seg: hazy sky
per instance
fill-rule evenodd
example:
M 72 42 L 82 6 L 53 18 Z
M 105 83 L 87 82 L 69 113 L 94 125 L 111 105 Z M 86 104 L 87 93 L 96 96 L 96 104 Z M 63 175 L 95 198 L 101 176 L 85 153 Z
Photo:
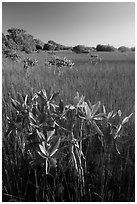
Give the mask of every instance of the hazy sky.
M 130 47 L 135 45 L 135 3 L 131 2 L 69 2 L 6 2 L 2 2 L 2 30 L 5 34 L 9 28 L 13 27 L 17 28 L 21 28 L 25 30 L 30 34 L 39 39 L 45 42 L 49 40 L 53 40 L 57 42 L 65 45 L 69 45 L 73 46 L 78 44 L 91 46 L 95 46 L 98 44 L 109 44 L 118 47 L 122 45 L 128 46 Z

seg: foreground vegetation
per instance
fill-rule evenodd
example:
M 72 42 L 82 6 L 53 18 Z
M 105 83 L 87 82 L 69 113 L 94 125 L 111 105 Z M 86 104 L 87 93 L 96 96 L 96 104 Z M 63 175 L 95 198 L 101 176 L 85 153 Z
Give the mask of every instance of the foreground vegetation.
M 87 54 L 75 54 L 71 52 L 57 52 L 58 56 L 62 58 L 65 56 L 75 64 L 72 69 L 66 67 L 63 75 L 59 75 L 53 71 L 54 66 L 49 69 L 45 60 L 53 58 L 51 53 L 36 53 L 28 55 L 25 54 L 21 55 L 21 60 L 17 62 L 3 58 L 3 154 L 3 201 L 7 201 L 14 199 L 17 201 L 64 201 L 107 201 L 111 202 L 126 201 L 135 201 L 134 137 L 134 85 L 135 81 L 134 76 L 135 68 L 134 56 L 130 54 L 126 56 L 119 53 L 101 53 L 102 60 L 99 64 L 92 65 Z M 24 72 L 22 60 L 27 56 L 38 60 L 38 64 Z

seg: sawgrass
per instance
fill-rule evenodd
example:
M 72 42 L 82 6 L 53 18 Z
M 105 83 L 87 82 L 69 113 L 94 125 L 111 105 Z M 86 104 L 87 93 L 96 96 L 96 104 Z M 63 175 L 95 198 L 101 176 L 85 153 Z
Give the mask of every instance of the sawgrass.
M 134 114 L 135 90 L 135 67 L 134 54 L 130 53 L 126 56 L 121 53 L 113 52 L 115 53 L 98 53 L 103 60 L 95 66 L 92 65 L 89 60 L 89 56 L 85 54 L 75 54 L 71 52 L 61 52 L 55 53 L 61 57 L 66 57 L 76 64 L 72 70 L 67 69 L 63 76 L 54 75 L 45 64 L 45 59 L 50 59 L 52 54 L 43 52 L 41 53 L 37 53 L 29 54 L 28 56 L 34 59 L 39 59 L 38 66 L 36 66 L 25 73 L 23 69 L 23 65 L 20 61 L 19 63 L 3 58 L 2 84 L 3 104 L 3 136 L 7 127 L 6 116 L 11 114 L 12 109 L 11 104 L 10 97 L 17 99 L 17 93 L 32 94 L 44 88 L 51 87 L 56 91 L 60 91 L 60 98 L 62 98 L 65 104 L 71 104 L 77 90 L 82 96 L 82 94 L 94 104 L 98 101 L 105 105 L 106 109 L 109 111 L 113 110 L 116 111 L 120 109 L 122 111 L 123 117 L 133 112 Z M 35 172 L 31 172 L 26 155 L 23 155 L 18 148 L 19 142 L 17 138 L 7 138 L 3 137 L 3 169 L 4 167 L 3 176 L 3 201 L 13 198 L 17 199 L 17 201 L 57 201 L 53 191 L 49 190 L 47 198 L 45 195 L 38 195 L 36 186 L 32 186 L 29 182 L 32 174 L 37 185 L 37 176 Z M 134 201 L 134 123 L 134 117 L 132 117 L 127 125 L 128 145 L 126 142 L 124 158 L 120 160 L 121 164 L 117 164 L 118 160 L 113 158 L 113 163 L 117 162 L 113 172 L 113 176 L 107 177 L 110 178 L 106 183 L 104 193 L 104 201 Z M 91 186 L 93 181 L 95 195 L 92 195 L 92 191 L 87 191 L 87 196 L 84 201 L 100 201 L 99 186 L 101 185 L 99 179 L 101 178 L 99 174 L 97 176 L 93 173 L 90 178 Z M 119 174 L 118 184 L 112 180 L 116 178 L 117 174 Z M 92 140 L 91 142 L 95 145 L 92 146 L 93 150 L 97 147 Z M 114 196 L 110 190 L 111 188 L 115 191 Z M 90 146 L 87 151 L 93 154 L 94 150 L 90 152 Z M 89 161 L 94 155 L 90 155 L 88 159 Z M 46 181 L 44 177 L 43 188 Z M 40 180 L 42 181 L 43 178 L 41 174 Z M 21 56 L 23 58 L 27 55 L 25 54 Z M 84 198 L 79 198 L 80 202 Z M 26 179 L 27 171 L 29 172 Z M 125 185 L 129 186 L 124 189 Z

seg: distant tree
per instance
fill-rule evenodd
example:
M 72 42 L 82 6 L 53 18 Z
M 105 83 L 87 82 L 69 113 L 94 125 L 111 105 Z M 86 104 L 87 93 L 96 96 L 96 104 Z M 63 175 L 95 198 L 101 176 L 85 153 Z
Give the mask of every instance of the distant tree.
M 65 46 L 64 45 L 63 50 L 72 50 L 74 48 L 70 46 Z
M 96 52 L 94 51 L 96 51 L 96 47 L 92 47 L 91 50 L 92 51 Z
M 96 51 L 104 51 L 108 52 L 115 51 L 115 47 L 108 45 L 104 45 L 98 44 L 96 47 Z
M 2 36 L 2 43 L 3 47 L 2 45 L 3 49 L 5 47 L 6 48 L 7 46 L 7 49 L 17 49 L 17 45 L 9 35 L 6 35 L 6 37 L 3 33 Z
M 131 49 L 125 46 L 121 46 L 117 49 L 121 52 L 129 52 L 130 50 Z
M 37 50 L 36 49 L 36 46 L 35 41 L 32 35 L 27 34 L 26 36 L 25 34 L 26 45 L 27 43 L 29 47 L 30 45 L 30 50 L 33 51 Z
M 57 46 L 55 47 L 55 51 L 63 50 L 60 48 L 62 47 Z
M 36 50 L 38 50 L 43 49 L 43 47 L 45 43 L 38 39 L 34 39 L 35 41 L 36 46 Z
M 50 50 L 48 51 L 52 50 L 51 51 L 55 50 L 56 46 L 50 43 L 45 43 L 43 47 L 43 50 Z
M 55 42 L 56 41 L 50 40 L 49 40 L 47 44 L 49 44 L 48 48 L 49 47 L 48 49 L 52 49 L 52 45 L 55 51 L 56 49 L 57 51 L 60 50 L 69 50 L 73 48 L 66 46 L 65 46 Z
M 131 47 L 131 51 L 134 52 L 135 52 L 135 47 Z
M 37 44 L 36 45 L 36 50 L 42 50 L 43 49 L 41 45 Z
M 13 41 L 14 40 L 10 38 L 8 41 L 8 46 L 9 48 L 14 50 L 18 49 L 18 48 L 17 44 Z
M 57 45 L 57 43 L 52 40 L 50 40 L 49 39 L 48 44 Z
M 32 50 L 27 42 L 26 44 L 24 43 L 22 50 L 23 51 L 24 51 L 28 54 L 29 54 L 33 51 Z
M 22 29 L 12 28 L 10 29 L 7 30 L 7 31 L 9 34 L 10 38 L 14 39 L 12 40 L 16 42 L 17 35 L 18 36 L 23 36 L 26 32 L 26 31 Z
M 73 52 L 78 53 L 89 53 L 90 51 L 89 47 L 87 47 L 82 45 L 78 45 L 72 48 L 72 50 Z
M 5 45 L 6 46 L 11 49 L 16 49 L 18 50 L 28 52 L 26 53 L 36 50 L 36 44 L 34 39 L 32 35 L 27 34 L 25 30 L 21 29 L 13 28 L 9 29 L 8 30 L 8 34 L 6 36 L 6 40 L 3 34 L 3 41 Z

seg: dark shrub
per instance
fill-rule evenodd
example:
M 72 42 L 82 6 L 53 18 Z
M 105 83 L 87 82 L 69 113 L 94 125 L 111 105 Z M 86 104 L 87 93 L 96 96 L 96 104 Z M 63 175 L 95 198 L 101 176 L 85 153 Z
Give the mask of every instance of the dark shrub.
M 50 44 L 51 47 L 51 45 L 55 48 L 53 49 L 57 51 L 60 50 L 70 50 L 73 48 L 71 47 L 62 45 L 53 41 L 54 40 L 49 40 L 47 44 Z
M 121 52 L 127 52 L 131 50 L 129 48 L 124 46 L 121 46 L 117 49 Z
M 89 48 L 82 45 L 78 45 L 72 48 L 72 50 L 73 52 L 78 53 L 89 53 L 90 51 L 90 49 Z
M 44 43 L 43 50 L 50 50 L 48 51 L 52 50 L 51 51 L 55 50 L 56 46 L 52 44 L 48 43 L 46 43 L 45 45 Z
M 36 50 L 40 50 L 44 48 L 43 47 L 45 43 L 38 39 L 34 39 L 35 41 Z
M 52 40 L 50 40 L 49 39 L 48 44 L 57 45 L 57 43 Z
M 57 51 L 61 50 L 60 47 L 56 46 L 58 47 L 55 47 L 55 51 Z
M 131 47 L 131 51 L 134 52 L 135 52 L 135 47 Z
M 36 50 L 42 50 L 42 46 L 38 44 L 36 44 Z
M 70 46 L 65 46 L 64 45 L 63 50 L 72 50 L 74 48 Z
M 96 51 L 107 51 L 108 52 L 115 51 L 115 48 L 112 46 L 108 45 L 104 45 L 98 44 L 96 48 Z

